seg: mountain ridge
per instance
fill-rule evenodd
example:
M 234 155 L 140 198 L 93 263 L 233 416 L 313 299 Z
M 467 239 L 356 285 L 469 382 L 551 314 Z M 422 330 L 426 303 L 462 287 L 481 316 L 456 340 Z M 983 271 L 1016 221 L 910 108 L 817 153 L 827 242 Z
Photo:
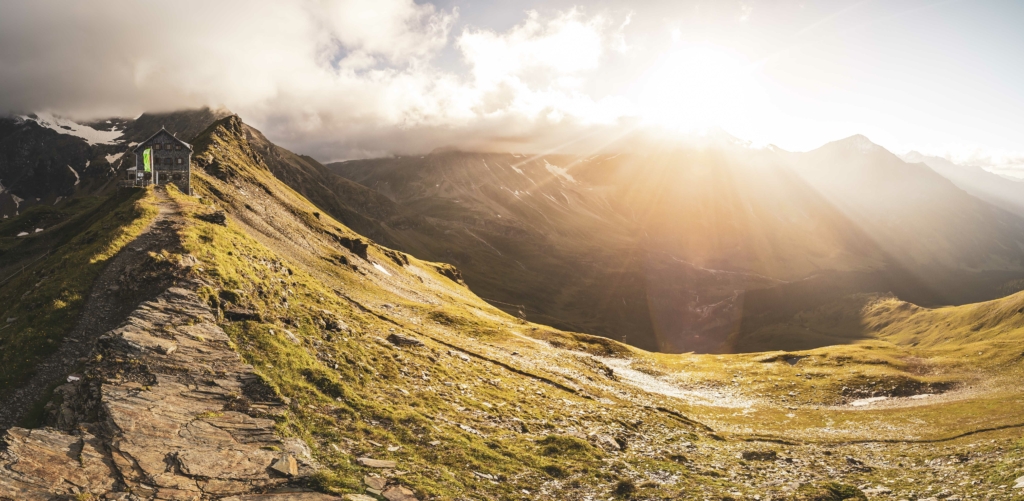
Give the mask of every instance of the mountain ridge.
M 922 163 L 948 179 L 962 189 L 976 197 L 1018 215 L 1024 215 L 1024 182 L 1012 180 L 986 171 L 980 168 L 955 164 L 943 158 L 924 155 L 916 151 L 912 151 L 903 156 L 909 161 Z
M 697 151 L 667 155 L 622 155 L 521 157 L 492 153 L 457 152 L 327 164 L 334 172 L 374 189 L 417 214 L 452 225 L 444 238 L 431 236 L 429 227 L 417 226 L 418 236 L 400 235 L 390 241 L 400 247 L 434 259 L 454 261 L 483 296 L 507 303 L 527 304 L 527 316 L 563 327 L 622 338 L 606 327 L 566 322 L 579 303 L 548 312 L 557 302 L 536 292 L 555 287 L 555 273 L 547 270 L 518 287 L 494 280 L 500 276 L 520 276 L 536 265 L 503 236 L 505 231 L 521 235 L 566 268 L 600 253 L 566 237 L 575 232 L 619 253 L 611 262 L 635 262 L 635 249 L 671 257 L 655 267 L 655 276 L 685 276 L 685 269 L 672 270 L 673 261 L 790 281 L 828 272 L 889 272 L 902 277 L 920 276 L 918 290 L 902 288 L 912 299 L 929 304 L 954 303 L 996 297 L 1000 279 L 993 274 L 1005 273 L 1003 282 L 1017 278 L 1021 270 L 1020 237 L 1024 232 L 1020 219 L 989 208 L 931 171 L 914 168 L 861 136 L 853 136 L 804 154 L 740 148 L 731 152 Z M 645 348 L 676 349 L 669 340 L 680 331 L 659 333 L 653 325 L 638 329 L 634 319 L 631 334 L 649 332 L 629 342 Z M 665 297 L 674 293 L 649 287 L 648 273 L 633 265 L 633 290 L 625 297 Z M 473 230 L 451 248 L 479 248 L 475 255 L 494 255 L 477 265 L 470 256 L 429 242 L 449 241 L 465 225 Z M 750 293 L 765 286 L 752 281 L 709 295 L 711 305 L 726 299 L 739 306 L 736 289 Z M 884 277 L 865 281 L 851 276 L 850 280 L 881 292 L 892 290 Z M 937 200 L 956 200 L 962 209 L 942 208 L 943 218 L 931 215 Z M 592 301 L 602 307 L 587 310 L 588 317 L 607 315 L 600 310 L 622 308 L 608 302 Z M 966 294 L 950 295 L 950 284 L 964 280 L 972 284 Z M 564 165 L 574 183 L 549 171 L 546 165 Z M 636 305 L 631 314 L 633 319 L 652 314 L 646 305 Z M 698 224 L 716 211 L 734 219 Z M 872 186 L 892 176 L 892 187 L 879 191 Z M 976 244 L 966 245 L 960 234 L 977 234 Z M 657 309 L 671 310 L 680 304 L 673 299 Z M 608 276 L 595 282 L 614 285 L 619 281 Z M 562 278 L 557 288 L 577 290 Z M 717 350 L 713 343 L 699 345 L 701 350 Z M 690 320 L 670 324 L 698 326 Z M 686 184 L 704 188 L 685 192 Z M 909 220 L 892 219 L 894 215 L 907 215 Z
M 570 330 L 600 334 L 648 349 L 670 351 L 714 351 L 738 349 L 726 341 L 730 336 L 775 315 L 766 306 L 791 313 L 845 293 L 898 291 L 905 298 L 926 305 L 963 303 L 993 297 L 1020 274 L 1019 221 L 972 201 L 946 180 L 905 163 L 859 134 L 805 153 L 750 149 L 742 145 L 721 149 L 673 149 L 645 154 L 553 155 L 540 156 L 455 151 L 324 165 L 275 145 L 256 130 L 243 123 L 251 148 L 278 179 L 354 230 L 388 246 L 457 265 L 471 288 L 507 312 Z M 134 120 L 89 122 L 123 132 L 123 141 L 167 124 L 182 135 L 192 135 L 228 111 L 202 109 L 165 114 L 145 114 Z M 88 169 L 68 196 L 106 191 L 117 171 L 112 165 L 107 171 Z M 79 180 L 53 160 L 51 169 L 66 185 Z M 932 207 L 938 199 L 959 200 L 957 207 Z M 53 192 L 39 204 L 61 200 Z
M 868 336 L 847 344 L 794 352 L 712 355 L 649 353 L 608 339 L 554 329 L 504 314 L 443 272 L 447 267 L 380 245 L 340 223 L 275 176 L 261 142 L 237 116 L 213 122 L 196 140 L 195 198 L 168 187 L 135 191 L 126 203 L 156 204 L 173 212 L 175 244 L 136 250 L 129 236 L 121 252 L 145 262 L 124 283 L 149 283 L 152 272 L 180 274 L 182 283 L 138 309 L 126 324 L 102 336 L 95 350 L 66 366 L 73 379 L 63 379 L 33 428 L 12 428 L 0 453 L 0 496 L 174 498 L 358 500 L 381 494 L 404 500 L 491 498 L 556 500 L 568 497 L 655 499 L 680 498 L 865 499 L 869 496 L 920 497 L 925 485 L 945 498 L 1005 494 L 1024 455 L 1018 446 L 1022 361 L 1015 343 L 1021 332 L 1020 296 L 976 305 L 930 310 L 887 297 L 840 301 L 851 322 L 831 322 L 840 327 L 869 320 Z M 29 268 L 12 289 L 1 283 L 3 314 L 13 306 L 37 309 L 55 298 L 52 288 L 80 268 L 42 263 Z M 952 320 L 958 335 L 941 344 L 911 337 L 923 322 L 940 338 Z M 121 231 L 101 223 L 79 231 L 84 240 Z M 21 350 L 7 328 L 0 331 L 4 357 Z M 831 307 L 798 318 L 810 322 L 830 319 Z M 113 218 L 125 224 L 144 225 L 145 213 Z M 521 170 L 532 175 L 549 171 L 541 161 Z M 77 245 L 55 249 L 59 263 Z M 730 275 L 709 267 L 702 278 Z M 105 286 L 94 292 L 118 295 Z

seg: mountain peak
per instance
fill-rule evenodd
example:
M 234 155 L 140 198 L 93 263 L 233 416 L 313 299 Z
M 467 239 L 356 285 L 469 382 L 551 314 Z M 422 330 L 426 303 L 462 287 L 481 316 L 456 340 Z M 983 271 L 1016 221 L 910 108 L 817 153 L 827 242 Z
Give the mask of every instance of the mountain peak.
M 833 144 L 843 146 L 863 152 L 871 152 L 880 149 L 885 149 L 880 146 L 872 142 L 870 139 L 863 135 L 859 134 L 854 135 L 829 144 Z
M 915 150 L 912 150 L 902 155 L 899 155 L 902 160 L 908 163 L 925 163 L 927 164 L 929 160 L 937 160 L 939 158 L 927 155 Z

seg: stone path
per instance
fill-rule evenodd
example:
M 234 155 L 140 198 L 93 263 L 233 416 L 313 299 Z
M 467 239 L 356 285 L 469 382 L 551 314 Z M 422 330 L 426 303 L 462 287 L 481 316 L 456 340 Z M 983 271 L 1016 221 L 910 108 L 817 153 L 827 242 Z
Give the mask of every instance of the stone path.
M 301 480 L 318 469 L 304 442 L 276 436 L 273 419 L 287 408 L 230 346 L 229 338 L 217 324 L 211 309 L 188 288 L 172 287 L 136 307 L 121 325 L 98 336 L 74 355 L 88 355 L 77 380 L 58 386 L 46 410 L 47 429 L 9 428 L 2 438 L 6 445 L 0 452 L 0 501 L 71 499 L 164 500 L 226 499 L 236 501 L 323 501 L 338 498 L 301 489 Z M 177 215 L 168 211 L 153 227 L 172 220 Z M 115 278 L 129 269 L 121 266 Z
M 81 316 L 72 331 L 65 338 L 58 350 L 37 365 L 31 379 L 3 397 L 4 403 L 0 408 L 0 430 L 17 424 L 52 384 L 63 381 L 81 363 L 81 359 L 91 352 L 98 337 L 121 323 L 134 308 L 144 300 L 150 299 L 171 285 L 173 278 L 171 274 L 163 273 L 159 276 L 141 277 L 150 251 L 157 252 L 161 250 L 176 251 L 180 245 L 176 231 L 181 222 L 181 217 L 172 201 L 161 188 L 155 191 L 159 212 L 155 220 L 113 258 L 97 279 L 88 296 Z

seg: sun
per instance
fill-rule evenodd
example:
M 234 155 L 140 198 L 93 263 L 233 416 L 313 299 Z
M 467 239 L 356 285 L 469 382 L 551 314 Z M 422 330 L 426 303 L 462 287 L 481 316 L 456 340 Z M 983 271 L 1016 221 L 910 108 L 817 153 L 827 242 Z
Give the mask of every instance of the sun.
M 750 77 L 749 64 L 742 57 L 724 48 L 708 44 L 695 44 L 675 42 L 670 50 L 664 53 L 655 64 L 638 79 L 634 99 L 638 114 L 644 123 L 682 132 L 692 132 L 725 125 L 744 115 L 746 102 L 753 93 L 753 82 Z

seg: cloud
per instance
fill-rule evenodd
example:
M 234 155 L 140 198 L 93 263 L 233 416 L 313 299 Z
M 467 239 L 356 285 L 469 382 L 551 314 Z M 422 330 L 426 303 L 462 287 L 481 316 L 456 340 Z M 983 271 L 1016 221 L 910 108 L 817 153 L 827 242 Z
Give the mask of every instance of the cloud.
M 0 3 L 0 113 L 47 111 L 83 119 L 208 105 L 228 107 L 283 145 L 325 160 L 391 153 L 412 153 L 444 145 L 482 148 L 529 144 L 533 137 L 549 142 L 568 141 L 592 125 L 607 126 L 629 115 L 629 104 L 617 97 L 593 98 L 583 88 L 610 49 L 627 47 L 621 32 L 626 23 L 573 9 L 546 17 L 534 12 L 505 32 L 466 27 L 456 35 L 452 31 L 459 12 L 406 0 L 315 0 L 280 2 L 267 0 L 185 1 L 168 4 L 111 0 L 80 2 L 42 1 Z M 468 70 L 463 72 L 442 68 L 435 60 L 446 47 L 457 50 Z
M 956 143 L 946 143 L 948 144 L 926 146 L 922 145 L 912 149 L 920 151 L 928 155 L 944 158 L 956 164 L 979 168 L 1011 178 L 1024 180 L 1024 152 L 1004 149 L 991 148 L 976 144 Z
M 431 4 L 416 4 L 409 1 L 353 0 L 347 1 L 320 2 L 317 9 L 312 9 L 316 18 L 322 19 L 331 34 L 336 37 L 339 43 L 348 49 L 386 56 L 393 61 L 402 61 L 430 56 L 445 45 L 458 11 L 440 12 Z
M 1024 152 L 986 149 L 982 147 L 977 147 L 970 150 L 956 154 L 947 154 L 947 158 L 956 163 L 978 167 L 1008 177 L 1024 180 Z

